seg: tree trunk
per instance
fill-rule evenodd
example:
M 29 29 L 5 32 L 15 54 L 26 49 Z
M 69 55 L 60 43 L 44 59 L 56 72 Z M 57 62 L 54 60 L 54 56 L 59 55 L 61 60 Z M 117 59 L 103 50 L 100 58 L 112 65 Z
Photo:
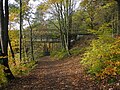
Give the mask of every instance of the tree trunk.
M 72 46 L 71 43 L 71 39 L 72 35 L 71 37 L 72 24 L 72 19 L 73 9 L 72 0 L 70 0 L 69 7 L 69 13 L 68 20 L 69 24 L 68 22 L 69 27 L 68 40 L 68 46 L 69 50 L 70 50 Z
M 32 55 L 31 54 L 32 60 L 34 60 L 34 56 L 33 47 L 33 33 L 31 25 L 29 20 L 28 18 L 28 23 L 30 27 L 30 42 L 31 46 L 30 44 L 31 48 L 31 53 Z
M 63 27 L 62 20 L 63 22 L 63 17 L 61 16 L 63 16 L 61 12 L 62 12 L 62 8 L 60 4 L 59 6 L 58 2 L 56 5 L 55 3 L 55 7 L 58 14 L 58 17 L 57 15 L 59 25 L 60 35 L 61 40 L 62 48 L 65 49 L 65 43 L 64 38 Z M 61 2 L 61 4 L 62 4 L 62 3 Z
M 62 43 L 63 48 L 67 51 L 69 55 L 70 55 L 70 54 L 69 50 L 71 46 L 70 47 L 71 36 L 72 22 L 72 14 L 73 10 L 72 5 L 72 3 L 73 5 L 72 0 L 66 0 L 64 1 L 60 1 L 62 2 L 58 3 L 55 5 L 56 11 L 58 15 L 58 17 L 57 15 L 60 29 L 60 31 Z
M 117 2 L 118 8 L 118 26 L 117 35 L 120 35 L 120 0 L 114 0 Z
M 3 5 L 3 0 L 0 0 L 0 24 L 1 28 L 0 26 L 1 42 L 2 44 L 0 46 L 1 51 L 0 52 L 0 56 L 4 57 L 2 58 L 1 59 L 2 63 L 1 64 L 5 66 L 4 71 L 5 75 L 8 80 L 14 79 L 14 77 L 11 71 L 10 70 L 8 63 L 8 25 L 9 17 L 8 4 L 8 0 L 5 0 L 5 5 Z M 5 11 L 3 11 L 3 6 L 5 6 Z
M 117 34 L 120 35 L 120 0 L 118 0 L 118 30 Z
M 22 14 L 22 0 L 20 0 L 20 37 L 19 35 L 20 40 L 19 45 L 20 43 L 20 48 L 19 46 L 20 52 L 20 60 L 22 60 L 22 25 L 23 27 L 22 23 L 23 25 Z
M 16 65 L 14 52 L 12 48 L 11 42 L 8 36 L 8 41 L 10 49 L 11 52 L 14 65 L 15 66 Z

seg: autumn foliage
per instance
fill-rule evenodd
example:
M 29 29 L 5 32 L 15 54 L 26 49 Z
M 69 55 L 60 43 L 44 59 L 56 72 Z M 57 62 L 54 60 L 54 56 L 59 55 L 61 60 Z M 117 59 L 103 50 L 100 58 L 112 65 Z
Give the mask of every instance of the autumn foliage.
M 81 62 L 84 66 L 85 64 L 86 69 L 88 72 L 89 73 L 95 76 L 96 76 L 97 80 L 99 78 L 100 80 L 107 79 L 116 78 L 117 75 L 120 75 L 120 37 L 115 37 L 113 38 L 111 34 L 110 36 L 110 32 L 108 33 L 109 32 L 104 32 L 106 27 L 101 27 L 103 28 L 98 30 L 100 34 L 98 35 L 98 39 L 92 40 L 91 44 L 86 51 L 86 52 L 83 56 L 83 58 Z M 109 29 L 108 31 L 110 31 Z

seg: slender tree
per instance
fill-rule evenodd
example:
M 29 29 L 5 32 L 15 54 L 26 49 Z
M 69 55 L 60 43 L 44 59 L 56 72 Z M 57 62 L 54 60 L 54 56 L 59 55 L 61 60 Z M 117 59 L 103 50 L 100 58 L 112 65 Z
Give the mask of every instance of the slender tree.
M 53 14 L 57 19 L 57 20 L 59 24 L 59 30 L 61 35 L 62 45 L 65 50 L 68 51 L 68 52 L 70 55 L 69 50 L 71 47 L 70 43 L 71 39 L 71 35 L 72 25 L 72 19 L 74 4 L 74 0 L 62 0 L 56 1 L 52 0 L 48 0 L 51 4 L 52 7 L 54 11 L 52 11 L 56 13 L 57 14 Z
M 33 47 L 33 32 L 32 27 L 28 18 L 28 22 L 30 29 L 30 42 L 31 46 L 30 44 L 31 48 L 31 54 L 32 60 L 34 60 L 34 56 Z
M 20 49 L 19 47 L 20 51 L 20 60 L 22 60 L 22 25 L 23 27 L 22 23 L 23 25 L 22 14 L 22 0 L 20 0 L 20 35 L 19 33 L 20 37 Z
M 16 65 L 15 60 L 15 56 L 14 52 L 12 48 L 11 42 L 8 36 L 8 42 L 10 49 L 11 52 L 14 65 Z
M 120 0 L 114 0 L 117 1 L 118 9 L 118 30 L 117 34 L 120 35 Z

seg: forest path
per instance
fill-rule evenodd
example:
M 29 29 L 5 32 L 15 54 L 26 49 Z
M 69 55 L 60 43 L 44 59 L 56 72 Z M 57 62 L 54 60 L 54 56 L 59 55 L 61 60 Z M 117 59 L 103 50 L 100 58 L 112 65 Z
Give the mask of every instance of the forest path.
M 9 83 L 7 87 L 1 90 L 98 90 L 98 89 L 92 81 L 93 80 L 90 80 L 89 76 L 85 75 L 84 71 L 81 65 L 80 66 L 80 62 L 79 58 L 73 57 L 69 58 L 65 60 L 57 61 L 53 61 L 49 59 L 51 58 L 47 56 L 42 58 L 38 61 L 38 64 L 29 74 L 25 76 L 15 80 L 10 83 Z

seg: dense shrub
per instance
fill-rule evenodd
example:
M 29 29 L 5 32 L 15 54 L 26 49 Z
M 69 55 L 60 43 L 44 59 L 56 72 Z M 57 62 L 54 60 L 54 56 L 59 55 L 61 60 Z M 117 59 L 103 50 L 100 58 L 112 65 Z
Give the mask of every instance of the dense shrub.
M 106 79 L 104 78 L 108 79 L 116 77 L 115 76 L 120 74 L 120 40 L 119 36 L 118 38 L 113 38 L 110 32 L 110 29 L 103 26 L 104 27 L 102 27 L 97 31 L 99 32 L 98 39 L 92 41 L 90 47 L 89 46 L 87 50 L 84 54 L 81 62 L 86 68 L 87 72 L 98 77 L 100 78 L 98 79 Z
M 16 59 L 15 62 L 16 65 L 14 65 L 14 63 L 12 59 L 9 60 L 9 65 L 12 72 L 15 76 L 23 75 L 29 73 L 30 69 L 31 71 L 33 67 L 36 66 L 36 61 L 22 62 L 21 63 L 19 59 Z

